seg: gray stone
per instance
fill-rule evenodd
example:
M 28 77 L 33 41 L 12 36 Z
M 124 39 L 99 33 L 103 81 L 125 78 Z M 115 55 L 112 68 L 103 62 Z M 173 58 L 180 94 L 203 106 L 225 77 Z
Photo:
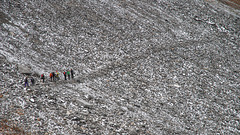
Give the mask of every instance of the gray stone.
M 32 98 L 28 100 L 31 101 L 33 103 L 36 101 Z
M 80 105 L 84 106 L 86 108 L 92 108 L 94 106 L 92 104 L 84 100 L 80 99 L 76 99 L 75 101 Z
M 130 129 L 129 134 L 130 135 L 138 135 L 138 133 L 136 129 Z
M 24 65 L 18 65 L 18 71 L 22 74 L 31 75 L 32 73 L 31 68 L 28 67 Z

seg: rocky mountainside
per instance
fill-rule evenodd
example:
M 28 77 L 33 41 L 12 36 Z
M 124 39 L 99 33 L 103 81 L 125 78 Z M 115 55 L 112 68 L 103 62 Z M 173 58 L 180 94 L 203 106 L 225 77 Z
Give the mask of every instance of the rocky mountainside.
M 238 1 L 234 0 L 138 0 L 45 0 L 0 0 L 0 90 L 0 134 L 57 134 L 68 135 L 91 134 L 123 134 L 127 135 L 144 134 L 154 135 L 165 134 L 240 134 L 239 124 L 240 120 L 240 15 Z M 68 69 L 74 69 L 76 78 L 64 81 L 62 73 Z M 27 73 L 29 77 L 34 77 L 37 81 L 35 85 L 25 88 L 23 82 Z M 59 82 L 49 82 L 49 73 L 57 70 L 61 73 Z M 45 83 L 40 82 L 40 76 L 43 72 L 48 78 Z

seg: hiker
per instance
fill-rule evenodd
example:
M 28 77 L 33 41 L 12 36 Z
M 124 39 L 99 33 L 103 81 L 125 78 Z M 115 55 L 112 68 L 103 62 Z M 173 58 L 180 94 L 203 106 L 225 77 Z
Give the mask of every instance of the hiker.
M 28 77 L 26 77 L 25 80 L 25 87 L 28 86 L 29 87 L 28 81 Z
M 54 82 L 55 80 L 55 72 L 52 72 L 53 80 Z
M 59 73 L 60 72 L 56 71 L 56 79 L 59 80 L 60 80 Z
M 45 78 L 43 73 L 41 76 L 41 78 L 43 81 L 44 84 L 44 80 Z
M 73 80 L 74 76 L 73 73 L 74 75 L 74 73 L 72 69 L 71 70 L 71 75 Z
M 66 77 L 66 72 L 63 73 L 64 75 L 65 80 L 67 80 Z
M 53 75 L 54 74 L 50 73 L 50 78 L 52 82 L 53 76 Z
M 70 80 L 70 72 L 71 71 L 67 70 L 68 79 Z
M 33 77 L 32 76 L 31 81 L 32 85 L 36 84 L 35 83 L 35 81 Z

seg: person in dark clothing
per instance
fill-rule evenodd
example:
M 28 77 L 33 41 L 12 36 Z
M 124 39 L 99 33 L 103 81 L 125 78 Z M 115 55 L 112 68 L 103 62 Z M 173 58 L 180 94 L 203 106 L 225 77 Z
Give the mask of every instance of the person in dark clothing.
M 26 77 L 25 80 L 25 87 L 28 86 L 29 87 L 28 81 L 28 77 Z
M 55 72 L 52 72 L 53 77 L 53 81 L 55 81 Z
M 73 73 L 74 75 L 74 73 L 72 69 L 71 70 L 71 75 L 73 80 L 74 76 Z
M 43 73 L 41 76 L 41 79 L 43 80 L 43 84 L 44 82 L 45 77 Z
M 33 77 L 32 76 L 31 81 L 32 85 L 36 84 L 35 83 L 35 81 Z
M 64 75 L 65 80 L 67 80 L 66 77 L 66 72 L 63 73 Z

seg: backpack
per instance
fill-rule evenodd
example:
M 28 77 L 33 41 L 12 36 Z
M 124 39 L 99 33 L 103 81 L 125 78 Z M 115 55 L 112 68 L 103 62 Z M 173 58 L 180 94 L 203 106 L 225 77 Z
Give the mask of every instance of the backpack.
M 53 75 L 54 74 L 50 73 L 50 77 L 53 77 Z
M 42 74 L 41 77 L 42 78 L 45 76 Z
M 64 72 L 63 74 L 65 75 L 67 73 Z

